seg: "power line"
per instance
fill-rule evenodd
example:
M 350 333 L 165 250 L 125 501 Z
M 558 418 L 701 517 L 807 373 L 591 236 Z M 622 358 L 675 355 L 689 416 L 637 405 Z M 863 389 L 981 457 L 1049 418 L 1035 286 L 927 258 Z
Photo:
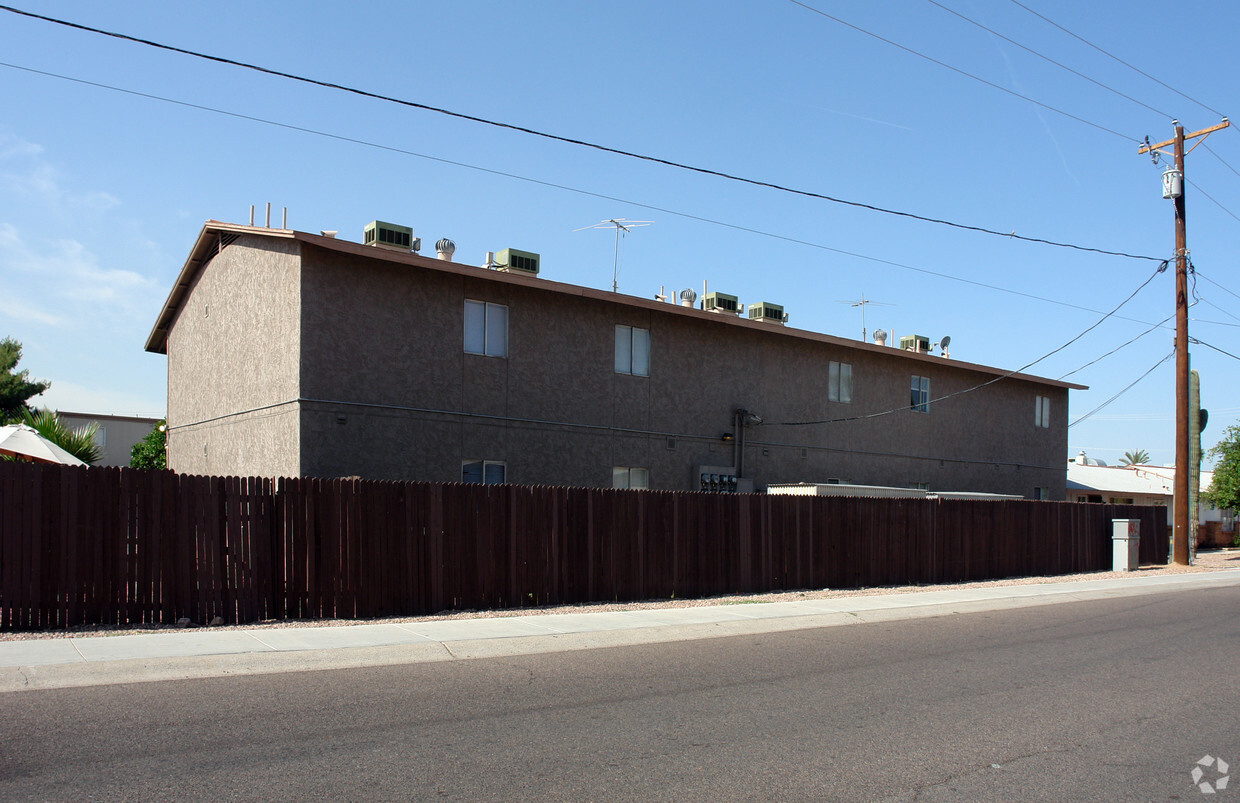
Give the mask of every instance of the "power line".
M 798 0 L 788 0 L 794 4 L 814 13 L 918 57 L 992 88 L 1050 111 L 1128 141 L 1141 142 L 1141 138 L 1134 138 L 1085 119 L 1002 86 L 893 41 L 822 11 Z
M 565 136 L 540 131 L 530 128 L 380 94 L 353 87 L 306 77 L 231 59 L 190 50 L 124 34 L 83 25 L 6 6 L 0 4 L 0 10 L 86 32 L 102 35 L 159 49 L 325 88 L 516 132 L 727 180 L 828 202 L 989 235 L 1064 248 L 1140 260 L 1161 261 L 1156 257 L 1137 255 L 1032 237 L 915 214 L 787 186 L 619 149 Z
M 1226 115 L 1191 97 L 1103 49 L 1030 8 L 1017 0 L 1011 0 L 1011 2 L 1024 10 L 1097 51 L 1187 100 L 1211 112 L 1217 116 L 1222 117 Z
M 1161 365 L 1174 357 L 1175 353 L 1174 349 L 1154 365 L 1126 387 L 1092 410 L 1069 424 L 1069 428 L 1074 426 L 1089 418 L 1112 403 L 1132 388 Z
M 1233 173 L 1240 177 L 1240 172 L 1220 156 L 1203 141 L 1201 144 L 1205 149 Z
M 1202 273 L 1198 270 L 1194 270 L 1195 275 L 1236 298 L 1240 301 L 1240 295 L 1219 284 Z
M 906 270 L 1084 312 L 1102 315 L 1101 310 L 1004 287 L 833 247 L 827 245 L 650 204 L 440 157 L 361 139 L 188 102 L 8 63 L 0 61 L 0 66 L 101 89 L 275 127 L 426 160 L 594 198 L 621 203 L 694 221 L 769 238 L 887 266 Z M 1149 325 L 1147 321 L 1117 316 L 1124 320 Z
M 1196 338 L 1190 338 L 1190 342 L 1199 345 L 1201 345 L 1239 361 L 1240 361 L 1240 357 Z
M 1008 37 L 934 0 L 926 0 L 931 4 L 1033 55 L 1095 85 L 1161 116 L 1171 119 L 1172 115 L 1162 111 L 1090 77 Z
M 1130 301 L 1159 274 L 1166 270 L 1168 262 L 1164 261 L 1158 268 L 1127 297 L 1109 312 L 1093 324 L 1060 346 L 1017 369 L 982 383 L 927 401 L 926 406 L 975 391 L 1016 375 L 1045 360 L 1076 342 L 1111 317 Z M 911 409 L 921 404 L 911 404 L 874 413 L 824 420 L 793 422 L 778 422 L 776 426 L 801 426 L 849 422 L 876 418 Z
M 1185 179 L 1186 182 L 1202 195 L 1217 206 L 1224 212 L 1240 223 L 1240 217 L 1233 213 L 1226 207 L 1199 187 L 1195 182 Z
M 1175 317 L 1175 313 L 1173 313 L 1161 321 L 1147 329 L 1135 337 L 1095 359 L 1090 361 L 1076 369 L 1060 376 L 1059 380 L 1063 380 L 1067 377 L 1077 373 L 1108 357 L 1152 332 L 1166 323 Z
M 1240 322 L 1240 317 L 1238 317 L 1227 310 L 1220 307 L 1205 299 L 1197 299 L 1200 301 L 1212 307 L 1239 322 Z M 1238 324 L 1231 324 L 1223 322 L 1219 322 L 1202 320 L 1199 322 L 1221 325 L 1235 326 Z

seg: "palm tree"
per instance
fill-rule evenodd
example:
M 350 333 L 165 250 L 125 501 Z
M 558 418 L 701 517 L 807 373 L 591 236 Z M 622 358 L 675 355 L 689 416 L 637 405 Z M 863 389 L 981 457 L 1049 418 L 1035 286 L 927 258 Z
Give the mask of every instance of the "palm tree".
M 1129 466 L 1145 464 L 1150 461 L 1150 455 L 1146 450 L 1141 449 L 1126 452 L 1119 462 L 1124 466 Z
M 71 429 L 61 421 L 55 413 L 48 409 L 37 409 L 33 413 L 27 410 L 22 412 L 22 419 L 24 423 L 37 431 L 40 435 L 89 465 L 93 465 L 102 458 L 102 450 L 96 441 L 97 423 L 76 429 Z

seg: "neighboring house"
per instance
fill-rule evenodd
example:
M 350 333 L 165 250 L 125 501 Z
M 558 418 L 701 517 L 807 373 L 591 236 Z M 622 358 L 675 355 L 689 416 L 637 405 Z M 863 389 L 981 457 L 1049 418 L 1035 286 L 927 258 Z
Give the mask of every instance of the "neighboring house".
M 1086 456 L 1083 451 L 1069 461 L 1067 473 L 1067 501 L 1145 505 L 1173 507 L 1175 472 L 1174 466 L 1133 465 L 1112 467 Z M 1202 501 L 1199 505 L 1198 525 L 1207 530 L 1231 531 L 1234 527 L 1234 511 L 1221 511 Z M 1201 470 L 1199 487 L 1203 491 L 1211 486 L 1213 471 Z
M 1064 499 L 1069 391 L 1078 385 L 787 327 L 776 305 L 755 305 L 761 320 L 539 279 L 537 254 L 501 251 L 498 269 L 473 267 L 439 259 L 414 254 L 396 226 L 366 245 L 309 233 L 209 221 L 203 228 L 148 338 L 146 350 L 168 356 L 168 458 L 170 468 L 186 473 L 273 476 L 357 476 L 377 479 L 723 490 L 761 489 L 771 483 L 840 480 L 854 483 Z M 713 293 L 702 301 L 730 307 L 736 298 Z M 387 244 L 404 239 L 403 251 Z
M 57 410 L 56 415 L 68 428 L 77 429 L 97 422 L 98 426 L 95 439 L 101 450 L 102 456 L 95 466 L 129 466 L 132 447 L 148 435 L 161 419 L 136 416 L 126 416 L 63 411 Z

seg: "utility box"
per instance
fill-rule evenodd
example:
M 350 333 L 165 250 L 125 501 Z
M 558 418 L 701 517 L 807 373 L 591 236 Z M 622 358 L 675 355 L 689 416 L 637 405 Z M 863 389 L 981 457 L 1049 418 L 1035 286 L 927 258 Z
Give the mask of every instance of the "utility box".
M 1132 571 L 1137 569 L 1139 565 L 1140 519 L 1113 519 L 1113 571 Z

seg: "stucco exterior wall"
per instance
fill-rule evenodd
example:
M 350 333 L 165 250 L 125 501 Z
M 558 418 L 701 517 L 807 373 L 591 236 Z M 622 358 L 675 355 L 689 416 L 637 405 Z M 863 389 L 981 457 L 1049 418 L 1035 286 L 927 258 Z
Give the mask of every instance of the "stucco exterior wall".
M 148 436 L 160 419 L 131 416 L 121 416 L 105 414 L 95 414 L 61 411 L 57 410 L 57 416 L 67 426 L 76 429 L 88 426 L 93 423 L 98 425 L 95 440 L 101 449 L 102 457 L 94 465 L 103 467 L 112 466 L 130 466 L 132 446 Z
M 300 473 L 298 420 L 300 315 L 299 245 L 295 241 L 243 234 L 217 254 L 200 270 L 168 334 L 168 466 L 181 473 L 271 476 L 296 476 Z
M 304 244 L 300 319 L 302 396 L 300 456 L 303 474 L 458 481 L 462 459 L 505 460 L 509 482 L 608 486 L 613 465 L 648 467 L 652 488 L 696 489 L 695 465 L 732 465 L 734 447 L 720 438 L 733 430 L 733 409 L 743 407 L 763 417 L 763 425 L 745 428 L 744 472 L 762 488 L 768 483 L 843 479 L 855 483 L 889 485 L 925 483 L 932 489 L 1033 495 L 1037 487 L 1062 500 L 1067 453 L 1067 389 L 1011 378 L 972 392 L 932 403 L 927 414 L 906 410 L 911 376 L 930 376 L 932 400 L 995 378 L 939 357 L 809 340 L 778 326 L 724 320 L 705 313 L 680 314 L 675 310 L 540 289 L 538 280 L 502 282 L 490 271 L 449 273 L 357 256 Z M 463 353 L 463 306 L 467 298 L 508 307 L 508 357 L 502 358 Z M 631 376 L 614 372 L 615 330 L 618 323 L 650 330 L 650 377 Z M 852 365 L 852 403 L 827 402 L 828 365 L 832 359 Z M 1034 426 L 1035 395 L 1051 398 L 1051 427 Z M 840 420 L 886 410 L 891 414 L 859 420 Z M 833 421 L 803 426 L 783 425 L 803 421 Z

